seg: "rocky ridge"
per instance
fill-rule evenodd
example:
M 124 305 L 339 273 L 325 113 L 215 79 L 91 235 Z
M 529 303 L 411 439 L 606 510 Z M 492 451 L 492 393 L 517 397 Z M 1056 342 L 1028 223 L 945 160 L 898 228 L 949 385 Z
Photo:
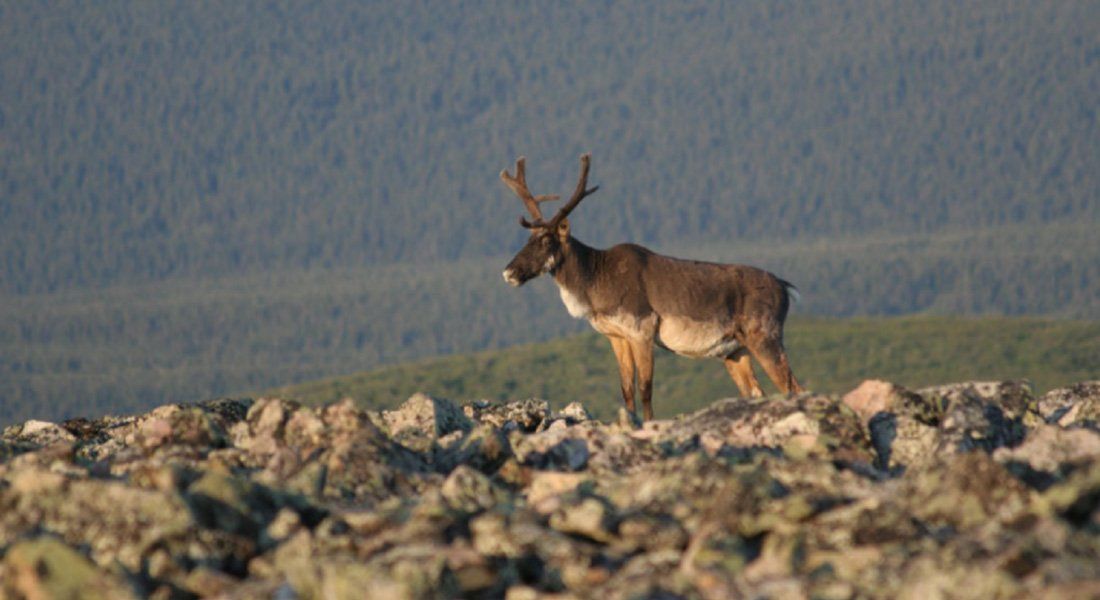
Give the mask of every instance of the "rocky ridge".
M 1087 382 L 1037 396 L 1022 382 L 961 383 L 912 391 L 887 382 L 869 381 L 842 397 L 821 395 L 723 400 L 681 418 L 641 423 L 623 410 L 615 423 L 595 422 L 579 403 L 554 412 L 545 401 L 457 404 L 418 394 L 394 411 L 362 411 L 349 401 L 313 409 L 275 398 L 163 406 L 143 415 L 12 425 L 0 437 L 0 595 L 11 598 L 364 598 L 734 598 L 738 597 L 813 598 L 1097 597 L 1100 586 L 1100 382 Z

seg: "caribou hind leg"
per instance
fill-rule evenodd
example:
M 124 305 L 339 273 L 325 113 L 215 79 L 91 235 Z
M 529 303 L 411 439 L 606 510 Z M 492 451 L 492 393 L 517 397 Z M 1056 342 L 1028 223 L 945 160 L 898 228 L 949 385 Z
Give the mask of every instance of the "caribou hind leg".
M 779 390 L 786 394 L 799 393 L 803 390 L 795 377 L 790 367 L 789 361 L 781 340 L 773 338 L 768 338 L 749 345 L 750 351 Z
M 724 364 L 729 374 L 739 389 L 742 396 L 746 398 L 763 396 L 762 390 L 753 372 L 749 352 L 743 347 L 736 350 L 724 358 Z

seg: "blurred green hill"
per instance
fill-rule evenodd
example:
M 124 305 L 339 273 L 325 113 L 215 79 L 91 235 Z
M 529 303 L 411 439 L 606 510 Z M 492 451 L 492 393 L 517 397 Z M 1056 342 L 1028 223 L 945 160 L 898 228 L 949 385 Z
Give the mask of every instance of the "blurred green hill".
M 958 381 L 1028 379 L 1039 393 L 1100 376 L 1100 324 L 1034 319 L 923 317 L 893 318 L 796 318 L 788 325 L 786 337 L 793 368 L 803 385 L 816 392 L 843 393 L 855 388 L 863 379 L 885 379 L 913 388 Z M 518 346 L 504 350 L 438 358 L 273 389 L 265 393 L 313 404 L 330 403 L 349 396 L 368 409 L 394 408 L 418 390 L 463 402 L 480 399 L 503 400 L 537 397 L 551 400 L 555 409 L 577 400 L 603 419 L 613 418 L 621 404 L 616 363 L 606 339 L 595 333 L 587 333 L 548 342 Z M 721 398 L 737 396 L 737 390 L 719 360 L 690 360 L 662 350 L 657 354 L 654 384 L 654 407 L 659 419 L 691 412 Z M 770 393 L 778 391 L 757 367 L 758 378 Z

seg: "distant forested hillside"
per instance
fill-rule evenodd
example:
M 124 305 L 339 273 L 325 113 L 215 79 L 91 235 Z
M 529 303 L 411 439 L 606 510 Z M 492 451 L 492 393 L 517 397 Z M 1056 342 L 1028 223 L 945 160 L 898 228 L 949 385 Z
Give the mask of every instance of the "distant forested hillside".
M 522 207 L 496 177 L 524 153 L 535 193 L 564 193 L 575 183 L 578 154 L 591 150 L 596 193 L 573 216 L 576 235 L 597 247 L 628 240 L 684 256 L 759 264 L 797 283 L 805 300 L 794 313 L 841 316 L 958 313 L 1100 319 L 1100 127 L 1100 9 L 1094 1 L 762 2 L 288 2 L 0 2 L 0 420 L 124 411 L 348 373 L 427 356 L 499 348 L 580 331 L 545 280 L 519 292 L 505 287 L 498 273 L 525 234 L 515 223 Z
M 319 268 L 499 255 L 517 243 L 519 205 L 495 178 L 519 153 L 530 156 L 531 183 L 540 192 L 560 192 L 573 182 L 578 154 L 592 150 L 599 193 L 577 215 L 595 244 L 630 239 L 644 243 L 842 237 L 874 231 L 902 233 L 1100 219 L 1100 152 L 1097 104 L 1100 90 L 1100 9 L 1091 1 L 932 1 L 525 3 L 352 2 L 13 2 L 0 10 L 0 291 L 39 292 L 90 285 L 287 268 Z
M 588 330 L 587 324 L 568 317 L 551 282 L 541 278 L 516 291 L 499 277 L 506 256 L 437 265 L 410 265 L 239 276 L 114 287 L 108 290 L 62 292 L 9 298 L 0 307 L 0 424 L 32 417 L 53 419 L 106 412 L 133 412 L 171 401 L 188 401 L 356 372 L 422 357 L 502 348 Z M 1065 247 L 1085 246 L 1096 232 L 1091 225 L 1040 228 L 1001 229 L 981 234 L 890 237 L 843 243 L 742 244 L 733 246 L 661 248 L 687 256 L 754 263 L 772 269 L 798 284 L 803 299 L 793 307 L 793 315 L 820 314 L 851 315 L 896 314 L 912 307 L 927 313 L 947 314 L 989 312 L 1019 316 L 1036 307 L 1050 316 L 1073 317 L 1083 310 L 1100 315 L 1100 251 L 1084 256 L 1063 251 Z M 1044 340 L 1056 352 L 1056 333 L 1075 330 L 1076 324 L 1049 328 Z M 953 375 L 945 371 L 928 381 L 986 376 L 969 372 Z M 972 352 L 1000 356 L 995 343 L 976 345 Z M 1100 358 L 1093 356 L 1091 377 L 1100 377 Z M 912 334 L 891 328 L 877 337 Z M 1027 252 L 1003 253 L 1005 247 L 1028 247 Z M 821 370 L 814 357 L 806 367 Z M 847 325 L 837 321 L 833 335 Z M 854 368 L 855 377 L 872 375 Z M 541 370 L 535 376 L 553 378 Z

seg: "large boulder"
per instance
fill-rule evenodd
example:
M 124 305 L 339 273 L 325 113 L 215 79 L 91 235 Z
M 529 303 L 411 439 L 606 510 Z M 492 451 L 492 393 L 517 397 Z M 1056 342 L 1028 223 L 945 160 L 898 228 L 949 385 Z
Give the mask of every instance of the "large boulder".
M 457 431 L 469 431 L 473 424 L 460 407 L 448 400 L 419 393 L 412 396 L 396 409 L 382 412 L 382 419 L 389 434 L 392 438 L 420 451 L 425 451 L 431 448 L 433 442 L 439 438 Z
M 874 459 L 869 440 L 857 413 L 834 397 L 809 394 L 792 397 L 722 400 L 678 420 L 659 435 L 657 440 L 681 444 L 694 440 L 713 455 L 725 448 L 777 448 L 794 458 L 811 456 L 830 457 L 849 463 L 870 464 Z
M 50 536 L 41 536 L 20 541 L 7 548 L 4 558 L 0 565 L 0 591 L 5 598 L 48 599 L 122 600 L 137 597 L 132 588 L 124 579 L 98 567 L 75 549 Z
M 1100 430 L 1100 381 L 1089 381 L 1079 383 L 1072 386 L 1052 390 L 1043 395 L 1037 402 L 1037 411 L 1046 422 L 1068 427 L 1076 424 Z
M 843 397 L 843 402 L 859 414 L 877 456 L 876 466 L 883 471 L 894 472 L 906 468 L 924 468 L 943 455 L 976 451 L 994 452 L 997 448 L 1018 446 L 1024 440 L 1027 424 L 1039 424 L 1035 400 L 1027 384 L 1017 381 L 995 382 L 971 382 L 924 388 L 914 392 L 892 383 L 876 381 L 866 381 Z

